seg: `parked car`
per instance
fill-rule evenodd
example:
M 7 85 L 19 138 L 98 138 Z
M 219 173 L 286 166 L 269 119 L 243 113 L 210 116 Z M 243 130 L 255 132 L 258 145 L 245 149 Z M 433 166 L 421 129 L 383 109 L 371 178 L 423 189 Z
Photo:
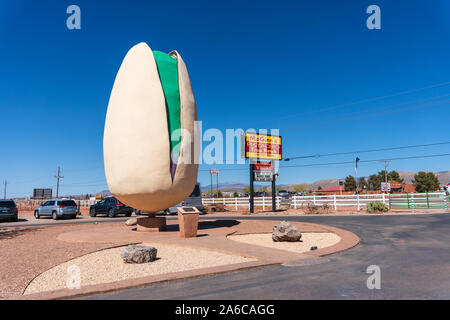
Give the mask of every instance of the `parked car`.
M 277 193 L 279 197 L 284 198 L 289 198 L 290 195 L 289 194 L 287 190 L 279 190 L 278 193 Z
M 186 206 L 191 207 L 196 207 L 199 211 L 203 211 L 202 199 L 202 195 L 200 189 L 200 183 L 197 183 L 193 191 L 189 197 L 183 201 L 176 205 L 162 211 L 159 213 L 163 213 L 167 215 L 173 214 L 177 214 L 178 210 L 178 207 L 182 207 Z M 135 210 L 135 215 L 139 215 L 143 213 L 139 210 Z
M 16 205 L 14 201 L 12 200 L 0 200 L 0 220 L 18 221 L 18 210 Z
M 89 216 L 94 217 L 99 214 L 104 214 L 112 218 L 119 214 L 123 214 L 128 217 L 132 215 L 134 209 L 124 204 L 114 197 L 106 197 L 90 207 Z
M 45 202 L 40 206 L 36 207 L 34 210 L 34 215 L 37 220 L 42 216 L 51 216 L 54 220 L 65 217 L 74 218 L 79 214 L 78 207 L 74 200 L 66 199 L 59 200 L 50 200 Z

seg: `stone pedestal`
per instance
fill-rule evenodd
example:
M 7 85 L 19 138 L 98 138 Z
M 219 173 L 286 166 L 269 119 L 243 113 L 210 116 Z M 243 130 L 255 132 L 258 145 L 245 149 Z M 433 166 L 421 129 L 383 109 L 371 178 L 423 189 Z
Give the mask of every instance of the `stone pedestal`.
M 166 218 L 164 217 L 157 217 L 153 215 L 149 216 L 143 217 L 138 217 L 137 220 L 137 231 L 148 232 L 155 232 L 164 231 L 166 228 Z
M 196 237 L 197 235 L 199 215 L 200 211 L 194 207 L 178 207 L 178 217 L 180 233 L 180 237 L 185 238 Z

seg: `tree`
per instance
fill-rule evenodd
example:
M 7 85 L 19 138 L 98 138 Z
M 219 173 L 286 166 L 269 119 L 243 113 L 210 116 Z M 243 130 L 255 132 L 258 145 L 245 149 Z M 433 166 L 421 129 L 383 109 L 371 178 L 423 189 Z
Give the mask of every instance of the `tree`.
M 322 187 L 319 185 L 317 190 L 322 190 Z
M 438 189 L 440 185 L 437 176 L 432 172 L 426 172 L 422 171 L 417 174 L 416 173 L 412 182 L 415 186 L 415 190 L 420 193 L 434 191 Z
M 362 189 L 366 189 L 367 187 L 367 182 L 365 178 L 364 177 L 360 177 L 359 180 L 359 188 Z
M 355 191 L 356 189 L 356 181 L 354 177 L 350 175 L 346 177 L 344 183 L 344 187 L 345 191 Z
M 233 194 L 233 198 L 234 196 L 235 198 L 239 196 L 238 192 L 235 191 Z
M 379 175 L 373 174 L 374 175 L 370 175 L 368 181 L 368 185 L 371 190 L 376 190 L 380 189 L 380 185 L 382 180 L 381 180 Z
M 395 181 L 400 183 L 404 183 L 404 179 L 402 179 L 397 171 L 392 171 L 390 172 L 389 172 L 387 176 L 388 176 L 388 181 Z

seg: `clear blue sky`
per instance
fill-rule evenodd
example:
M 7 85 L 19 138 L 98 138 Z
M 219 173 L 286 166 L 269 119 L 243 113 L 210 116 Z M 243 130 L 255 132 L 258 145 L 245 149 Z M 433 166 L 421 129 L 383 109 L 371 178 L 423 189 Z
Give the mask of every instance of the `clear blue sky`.
M 103 170 L 102 143 L 104 122 L 109 96 L 116 73 L 127 50 L 140 41 L 148 42 L 152 49 L 168 52 L 177 48 L 187 64 L 204 130 L 210 128 L 279 128 L 284 140 L 284 157 L 449 141 L 449 84 L 375 100 L 369 99 L 450 82 L 450 3 L 446 1 L 234 1 L 21 1 L 0 2 L 1 72 L 0 82 L 1 134 L 0 180 L 8 179 L 9 197 L 29 196 L 34 187 L 55 187 L 56 166 L 61 165 L 65 177 L 60 185 L 62 194 L 92 193 L 107 188 Z M 354 166 L 350 164 L 324 167 L 281 168 L 278 183 L 297 183 L 329 178 L 341 178 L 354 173 Z M 351 161 L 358 155 L 362 160 L 444 153 L 450 153 L 450 144 L 444 146 L 300 160 L 282 165 Z M 448 170 L 450 157 L 392 161 L 389 168 L 397 170 Z M 81 30 L 67 30 L 66 25 L 66 7 L 75 3 L 81 7 Z M 373 3 L 381 7 L 381 30 L 367 30 L 365 9 Z M 242 166 L 218 165 L 221 181 L 248 181 L 248 171 L 221 170 Z M 368 175 L 383 168 L 383 163 L 361 163 L 358 175 Z M 210 184 L 208 171 L 200 171 L 198 180 L 204 185 Z M 210 169 L 205 164 L 200 170 Z

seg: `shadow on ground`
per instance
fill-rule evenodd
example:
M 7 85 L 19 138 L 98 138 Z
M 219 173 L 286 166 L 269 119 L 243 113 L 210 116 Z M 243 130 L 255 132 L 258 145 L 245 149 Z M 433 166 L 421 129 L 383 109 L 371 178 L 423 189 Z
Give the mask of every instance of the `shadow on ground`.
M 23 234 L 28 233 L 39 231 L 41 230 L 40 228 L 36 228 L 18 229 L 13 229 L 3 228 L 1 229 L 0 230 L 0 240 L 11 239 L 18 236 Z
M 216 220 L 212 221 L 199 221 L 198 226 L 198 230 L 203 230 L 219 228 L 229 228 L 238 225 L 240 222 L 236 220 Z M 178 233 L 179 229 L 179 228 L 178 224 L 174 225 L 169 225 L 166 227 L 166 231 L 173 232 L 177 231 Z

